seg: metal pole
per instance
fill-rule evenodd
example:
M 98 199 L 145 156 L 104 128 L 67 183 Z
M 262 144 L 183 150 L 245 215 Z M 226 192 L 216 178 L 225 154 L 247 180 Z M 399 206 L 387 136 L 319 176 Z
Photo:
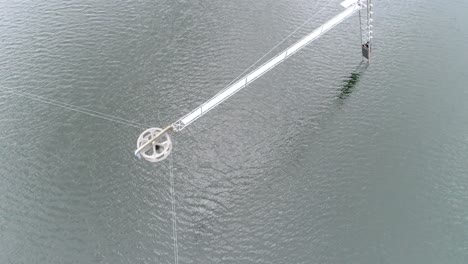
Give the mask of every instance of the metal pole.
M 349 0 L 345 2 L 346 9 L 328 21 L 308 35 L 279 54 L 255 70 L 241 78 L 240 80 L 228 87 L 200 106 L 171 125 L 174 127 L 174 131 L 180 131 L 230 97 L 267 72 L 272 69 L 303 48 L 333 28 L 356 12 L 362 9 L 362 5 L 359 5 L 357 0 Z

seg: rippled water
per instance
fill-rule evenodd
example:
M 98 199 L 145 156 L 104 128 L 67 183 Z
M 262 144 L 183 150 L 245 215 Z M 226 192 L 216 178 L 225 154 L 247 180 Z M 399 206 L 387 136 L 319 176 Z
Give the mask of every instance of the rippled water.
M 468 263 L 468 95 L 466 70 L 468 58 L 468 4 L 463 0 L 375 1 L 375 55 L 373 63 L 364 71 L 357 70 L 360 61 L 357 17 L 352 18 L 174 137 L 174 151 L 180 263 Z M 21 1 L 1 0 L 0 5 L 0 88 L 32 93 L 153 126 L 166 126 L 209 98 L 327 3 L 302 0 L 174 1 Z M 168 162 L 149 164 L 133 157 L 136 138 L 142 130 L 55 107 L 0 91 L 0 263 L 174 263 Z M 286 47 L 339 11 L 338 0 L 276 51 Z

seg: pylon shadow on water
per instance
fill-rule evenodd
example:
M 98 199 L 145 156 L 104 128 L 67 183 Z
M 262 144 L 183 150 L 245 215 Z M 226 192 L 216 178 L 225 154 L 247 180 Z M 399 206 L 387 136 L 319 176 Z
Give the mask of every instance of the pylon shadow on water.
M 359 81 L 361 76 L 367 68 L 369 64 L 365 61 L 363 60 L 356 68 L 347 79 L 343 81 L 343 85 L 340 90 L 340 94 L 338 96 L 339 102 L 342 103 L 345 99 L 349 97 L 349 96 L 354 90 L 356 86 Z

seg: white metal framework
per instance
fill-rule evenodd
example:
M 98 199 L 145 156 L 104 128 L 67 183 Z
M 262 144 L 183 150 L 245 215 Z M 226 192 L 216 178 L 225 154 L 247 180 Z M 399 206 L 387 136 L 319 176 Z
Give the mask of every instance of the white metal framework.
M 360 25 L 361 39 L 362 53 L 363 57 L 367 59 L 370 63 L 370 61 L 372 50 L 373 28 L 373 7 L 372 0 L 362 0 L 362 8 L 359 12 Z M 364 12 L 365 10 L 365 14 L 361 14 Z
M 152 141 L 155 142 L 151 147 L 148 147 L 136 154 L 151 162 L 158 162 L 166 159 L 169 155 L 172 149 L 172 141 L 167 133 L 161 133 L 163 130 L 159 128 L 149 128 L 142 133 L 139 137 L 137 141 L 138 143 L 138 147 L 140 147 L 151 141 L 154 138 L 159 135 L 162 135 L 158 141 Z
M 161 146 L 160 138 L 164 137 L 166 143 L 171 142 L 169 137 L 168 132 L 172 130 L 176 132 L 180 131 L 202 116 L 257 79 L 294 54 L 330 30 L 355 13 L 359 11 L 360 15 L 360 20 L 363 55 L 367 60 L 370 60 L 371 43 L 372 35 L 372 9 L 371 0 L 346 0 L 340 4 L 346 9 L 334 17 L 296 43 L 286 49 L 250 73 L 249 73 L 233 84 L 229 86 L 191 112 L 164 129 L 157 129 L 153 130 L 148 135 L 148 130 L 143 133 L 138 140 L 135 154 L 139 157 L 143 156 L 147 161 L 156 162 L 162 160 L 169 154 L 172 148 L 171 146 L 166 146 L 158 152 L 155 146 Z M 367 14 L 365 19 L 362 17 L 361 10 L 367 10 Z M 159 131 L 157 135 L 152 132 Z M 367 53 L 363 52 L 366 48 Z M 365 22 L 365 27 L 362 23 Z

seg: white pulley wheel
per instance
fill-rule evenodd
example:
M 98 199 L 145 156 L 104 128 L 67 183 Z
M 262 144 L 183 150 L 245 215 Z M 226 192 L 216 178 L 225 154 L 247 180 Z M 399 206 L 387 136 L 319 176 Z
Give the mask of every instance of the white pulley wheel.
M 158 162 L 162 161 L 168 157 L 171 152 L 172 148 L 172 142 L 167 132 L 163 136 L 146 148 L 141 151 L 141 156 L 146 160 L 152 162 Z M 142 133 L 139 137 L 137 143 L 137 148 L 139 148 L 152 139 L 158 135 L 163 130 L 160 128 L 149 128 Z

